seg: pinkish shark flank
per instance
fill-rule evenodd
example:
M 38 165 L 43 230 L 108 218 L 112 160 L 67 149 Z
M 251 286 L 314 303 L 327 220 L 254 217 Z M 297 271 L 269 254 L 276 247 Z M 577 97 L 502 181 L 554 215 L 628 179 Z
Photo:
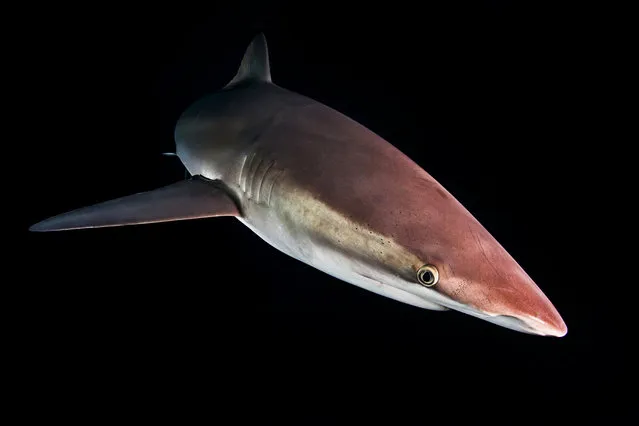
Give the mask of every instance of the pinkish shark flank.
M 32 231 L 50 231 L 128 225 L 233 215 L 275 248 L 334 277 L 404 303 L 432 310 L 456 310 L 514 330 L 538 335 L 565 336 L 567 327 L 554 306 L 521 267 L 473 216 L 445 189 L 417 164 L 379 136 L 340 113 L 318 102 L 275 85 L 271 79 L 266 41 L 261 33 L 249 45 L 236 76 L 221 90 L 199 100 L 184 112 L 175 129 L 176 153 L 193 178 L 151 191 L 132 195 L 59 215 L 31 226 Z

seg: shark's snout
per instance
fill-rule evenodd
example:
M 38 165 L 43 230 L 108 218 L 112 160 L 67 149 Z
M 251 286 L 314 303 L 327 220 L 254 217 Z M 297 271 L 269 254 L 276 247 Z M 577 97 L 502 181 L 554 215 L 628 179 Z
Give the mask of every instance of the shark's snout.
M 552 322 L 545 321 L 533 316 L 517 317 L 509 315 L 497 315 L 497 316 L 486 318 L 487 321 L 513 330 L 544 336 L 564 337 L 567 333 L 567 326 L 561 317 L 557 315 Z
M 538 334 L 558 337 L 562 337 L 566 335 L 568 330 L 566 325 L 562 318 L 558 314 L 552 322 L 548 322 L 540 320 L 534 317 L 530 317 L 527 321 L 529 326 Z
M 461 292 L 454 290 L 447 295 L 460 304 L 465 308 L 460 310 L 484 319 L 492 323 L 514 330 L 536 335 L 561 337 L 567 334 L 567 326 L 559 313 L 553 304 L 537 285 L 513 260 L 501 265 L 503 269 L 484 270 L 479 279 L 465 279 L 452 288 L 463 288 Z
M 506 250 L 480 225 L 475 221 L 470 221 L 466 226 L 467 232 L 460 232 L 452 243 L 440 246 L 439 252 L 442 257 L 442 278 L 438 284 L 436 290 L 453 302 L 449 307 L 507 328 L 530 334 L 561 337 L 567 334 L 567 326 L 555 307 L 542 290 Z
M 446 295 L 456 302 L 450 307 L 480 318 L 503 327 L 522 332 L 536 335 L 561 337 L 567 335 L 567 326 L 559 313 L 552 303 L 531 278 L 513 262 L 514 267 L 510 274 L 498 274 L 496 269 L 494 274 L 485 273 L 481 280 L 471 280 L 465 279 L 453 286 L 453 288 L 462 288 L 462 292 L 452 291 Z
M 491 303 L 484 305 L 486 309 L 495 314 L 489 321 L 512 329 L 536 335 L 561 337 L 567 334 L 567 326 L 559 313 L 553 304 L 532 279 L 513 261 L 513 272 L 509 275 L 507 280 L 495 278 L 493 286 L 488 287 L 487 292 L 490 296 Z

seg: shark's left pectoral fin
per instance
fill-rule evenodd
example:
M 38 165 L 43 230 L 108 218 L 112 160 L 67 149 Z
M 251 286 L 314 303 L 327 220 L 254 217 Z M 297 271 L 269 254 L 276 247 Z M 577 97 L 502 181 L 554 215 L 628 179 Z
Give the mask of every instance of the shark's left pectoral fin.
M 235 202 L 228 193 L 221 182 L 209 180 L 200 176 L 195 177 L 150 191 L 131 195 L 82 208 L 47 219 L 30 227 L 30 231 L 56 231 L 89 228 L 96 228 L 164 222 L 223 216 L 239 216 L 240 212 Z

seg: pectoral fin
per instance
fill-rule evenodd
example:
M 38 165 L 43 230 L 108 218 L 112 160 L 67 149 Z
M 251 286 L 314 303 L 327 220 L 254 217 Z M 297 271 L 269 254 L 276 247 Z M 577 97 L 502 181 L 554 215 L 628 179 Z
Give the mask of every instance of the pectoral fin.
M 30 231 L 56 231 L 89 228 L 109 227 L 164 222 L 223 216 L 239 216 L 240 212 L 235 202 L 227 192 L 221 182 L 209 180 L 200 176 L 195 177 L 150 191 L 131 195 L 82 208 L 53 217 L 40 222 L 30 227 Z

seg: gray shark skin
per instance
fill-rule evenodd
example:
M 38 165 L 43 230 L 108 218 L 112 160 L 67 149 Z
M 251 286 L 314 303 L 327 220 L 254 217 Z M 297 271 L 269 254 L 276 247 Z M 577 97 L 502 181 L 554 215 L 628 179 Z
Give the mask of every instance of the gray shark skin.
M 271 81 L 266 40 L 261 33 L 250 43 L 237 74 L 225 88 L 197 101 L 184 112 L 176 125 L 175 134 L 177 156 L 194 178 L 155 190 L 80 209 L 45 220 L 31 227 L 34 232 L 124 225 L 233 215 L 273 247 L 334 277 L 398 301 L 431 310 L 456 310 L 514 330 L 537 335 L 564 336 L 568 330 L 557 310 L 530 277 L 476 219 L 441 185 L 417 164 L 381 137 L 351 119 L 327 106 L 278 86 Z M 432 281 L 424 282 L 420 274 L 426 264 L 431 272 Z

